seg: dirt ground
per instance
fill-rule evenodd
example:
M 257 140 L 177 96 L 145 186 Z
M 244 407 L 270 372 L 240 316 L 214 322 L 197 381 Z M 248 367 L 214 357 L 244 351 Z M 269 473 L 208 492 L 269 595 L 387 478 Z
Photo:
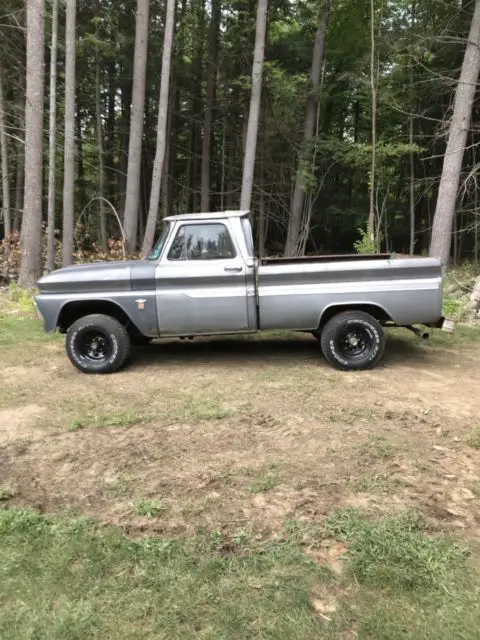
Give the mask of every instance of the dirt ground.
M 480 426 L 480 342 L 459 346 L 426 346 L 415 338 L 399 333 L 390 338 L 382 366 L 371 372 L 345 373 L 334 371 L 321 358 L 316 341 L 309 336 L 226 341 L 160 342 L 136 352 L 129 367 L 115 376 L 89 377 L 75 371 L 65 357 L 61 340 L 4 348 L 0 376 L 0 485 L 10 487 L 8 506 L 30 505 L 48 513 L 66 509 L 126 527 L 130 532 L 192 533 L 199 525 L 233 536 L 256 532 L 263 536 L 275 536 L 289 520 L 318 525 L 335 509 L 350 505 L 384 513 L 412 507 L 420 509 L 436 528 L 455 529 L 468 539 L 480 536 L 480 451 L 468 444 L 472 432 Z M 154 517 L 139 515 L 141 501 L 152 501 L 158 506 Z

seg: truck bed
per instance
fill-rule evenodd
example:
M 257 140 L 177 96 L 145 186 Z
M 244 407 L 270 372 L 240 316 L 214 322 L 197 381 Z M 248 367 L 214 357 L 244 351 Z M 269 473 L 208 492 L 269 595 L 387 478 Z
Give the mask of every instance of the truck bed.
M 406 326 L 419 322 L 431 323 L 437 321 L 441 315 L 442 295 L 442 276 L 440 263 L 432 258 L 408 257 L 387 254 L 379 255 L 310 256 L 302 258 L 277 258 L 261 260 L 257 270 L 260 329 L 295 329 L 308 330 L 319 325 L 321 315 L 331 306 L 349 308 L 353 306 L 375 307 L 381 311 L 384 318 L 400 326 Z

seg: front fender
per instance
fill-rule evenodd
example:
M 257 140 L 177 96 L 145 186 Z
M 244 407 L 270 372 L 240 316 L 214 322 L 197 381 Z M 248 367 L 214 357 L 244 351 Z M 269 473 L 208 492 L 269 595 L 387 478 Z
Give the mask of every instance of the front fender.
M 130 292 L 120 292 L 114 296 L 94 295 L 69 297 L 61 294 L 40 294 L 36 299 L 36 306 L 43 319 L 44 328 L 47 333 L 54 333 L 60 325 L 62 316 L 71 309 L 71 312 L 75 318 L 94 313 L 109 313 L 118 310 L 145 336 L 154 338 L 159 336 L 156 306 L 156 299 L 155 292 L 144 291 Z M 75 307 L 79 311 L 78 317 L 75 311 Z

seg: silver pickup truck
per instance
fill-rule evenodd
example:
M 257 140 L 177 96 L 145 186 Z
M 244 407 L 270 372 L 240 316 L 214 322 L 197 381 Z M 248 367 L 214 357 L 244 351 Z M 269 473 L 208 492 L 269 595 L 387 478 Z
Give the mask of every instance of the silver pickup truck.
M 47 332 L 59 331 L 66 334 L 66 351 L 72 363 L 85 373 L 112 373 L 126 362 L 131 345 L 146 344 L 155 338 L 204 336 L 249 333 L 266 330 L 290 330 L 311 333 L 319 340 L 324 357 L 331 365 L 344 370 L 371 368 L 378 363 L 385 349 L 384 326 L 407 327 L 420 334 L 413 324 L 442 327 L 442 270 L 438 260 L 427 258 L 401 258 L 388 255 L 354 255 L 256 259 L 248 212 L 235 212 L 177 215 L 165 219 L 162 233 L 151 255 L 146 260 L 84 264 L 56 270 L 38 281 L 37 309 Z

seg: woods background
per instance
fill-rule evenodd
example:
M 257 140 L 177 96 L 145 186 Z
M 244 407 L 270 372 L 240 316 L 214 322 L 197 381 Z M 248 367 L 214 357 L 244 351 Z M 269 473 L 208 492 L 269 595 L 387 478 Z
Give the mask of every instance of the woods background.
M 2 168 L 2 261 L 9 266 L 22 233 L 20 284 L 32 285 L 45 267 L 72 263 L 76 252 L 122 253 L 121 220 L 127 253 L 149 252 L 164 214 L 243 208 L 251 209 L 259 254 L 286 254 L 390 251 L 421 254 L 430 251 L 444 260 L 480 262 L 480 225 L 478 184 L 480 104 L 476 92 L 480 62 L 480 3 L 472 0 L 292 0 L 221 2 L 217 0 L 53 0 L 3 0 L 0 12 L 0 132 Z

